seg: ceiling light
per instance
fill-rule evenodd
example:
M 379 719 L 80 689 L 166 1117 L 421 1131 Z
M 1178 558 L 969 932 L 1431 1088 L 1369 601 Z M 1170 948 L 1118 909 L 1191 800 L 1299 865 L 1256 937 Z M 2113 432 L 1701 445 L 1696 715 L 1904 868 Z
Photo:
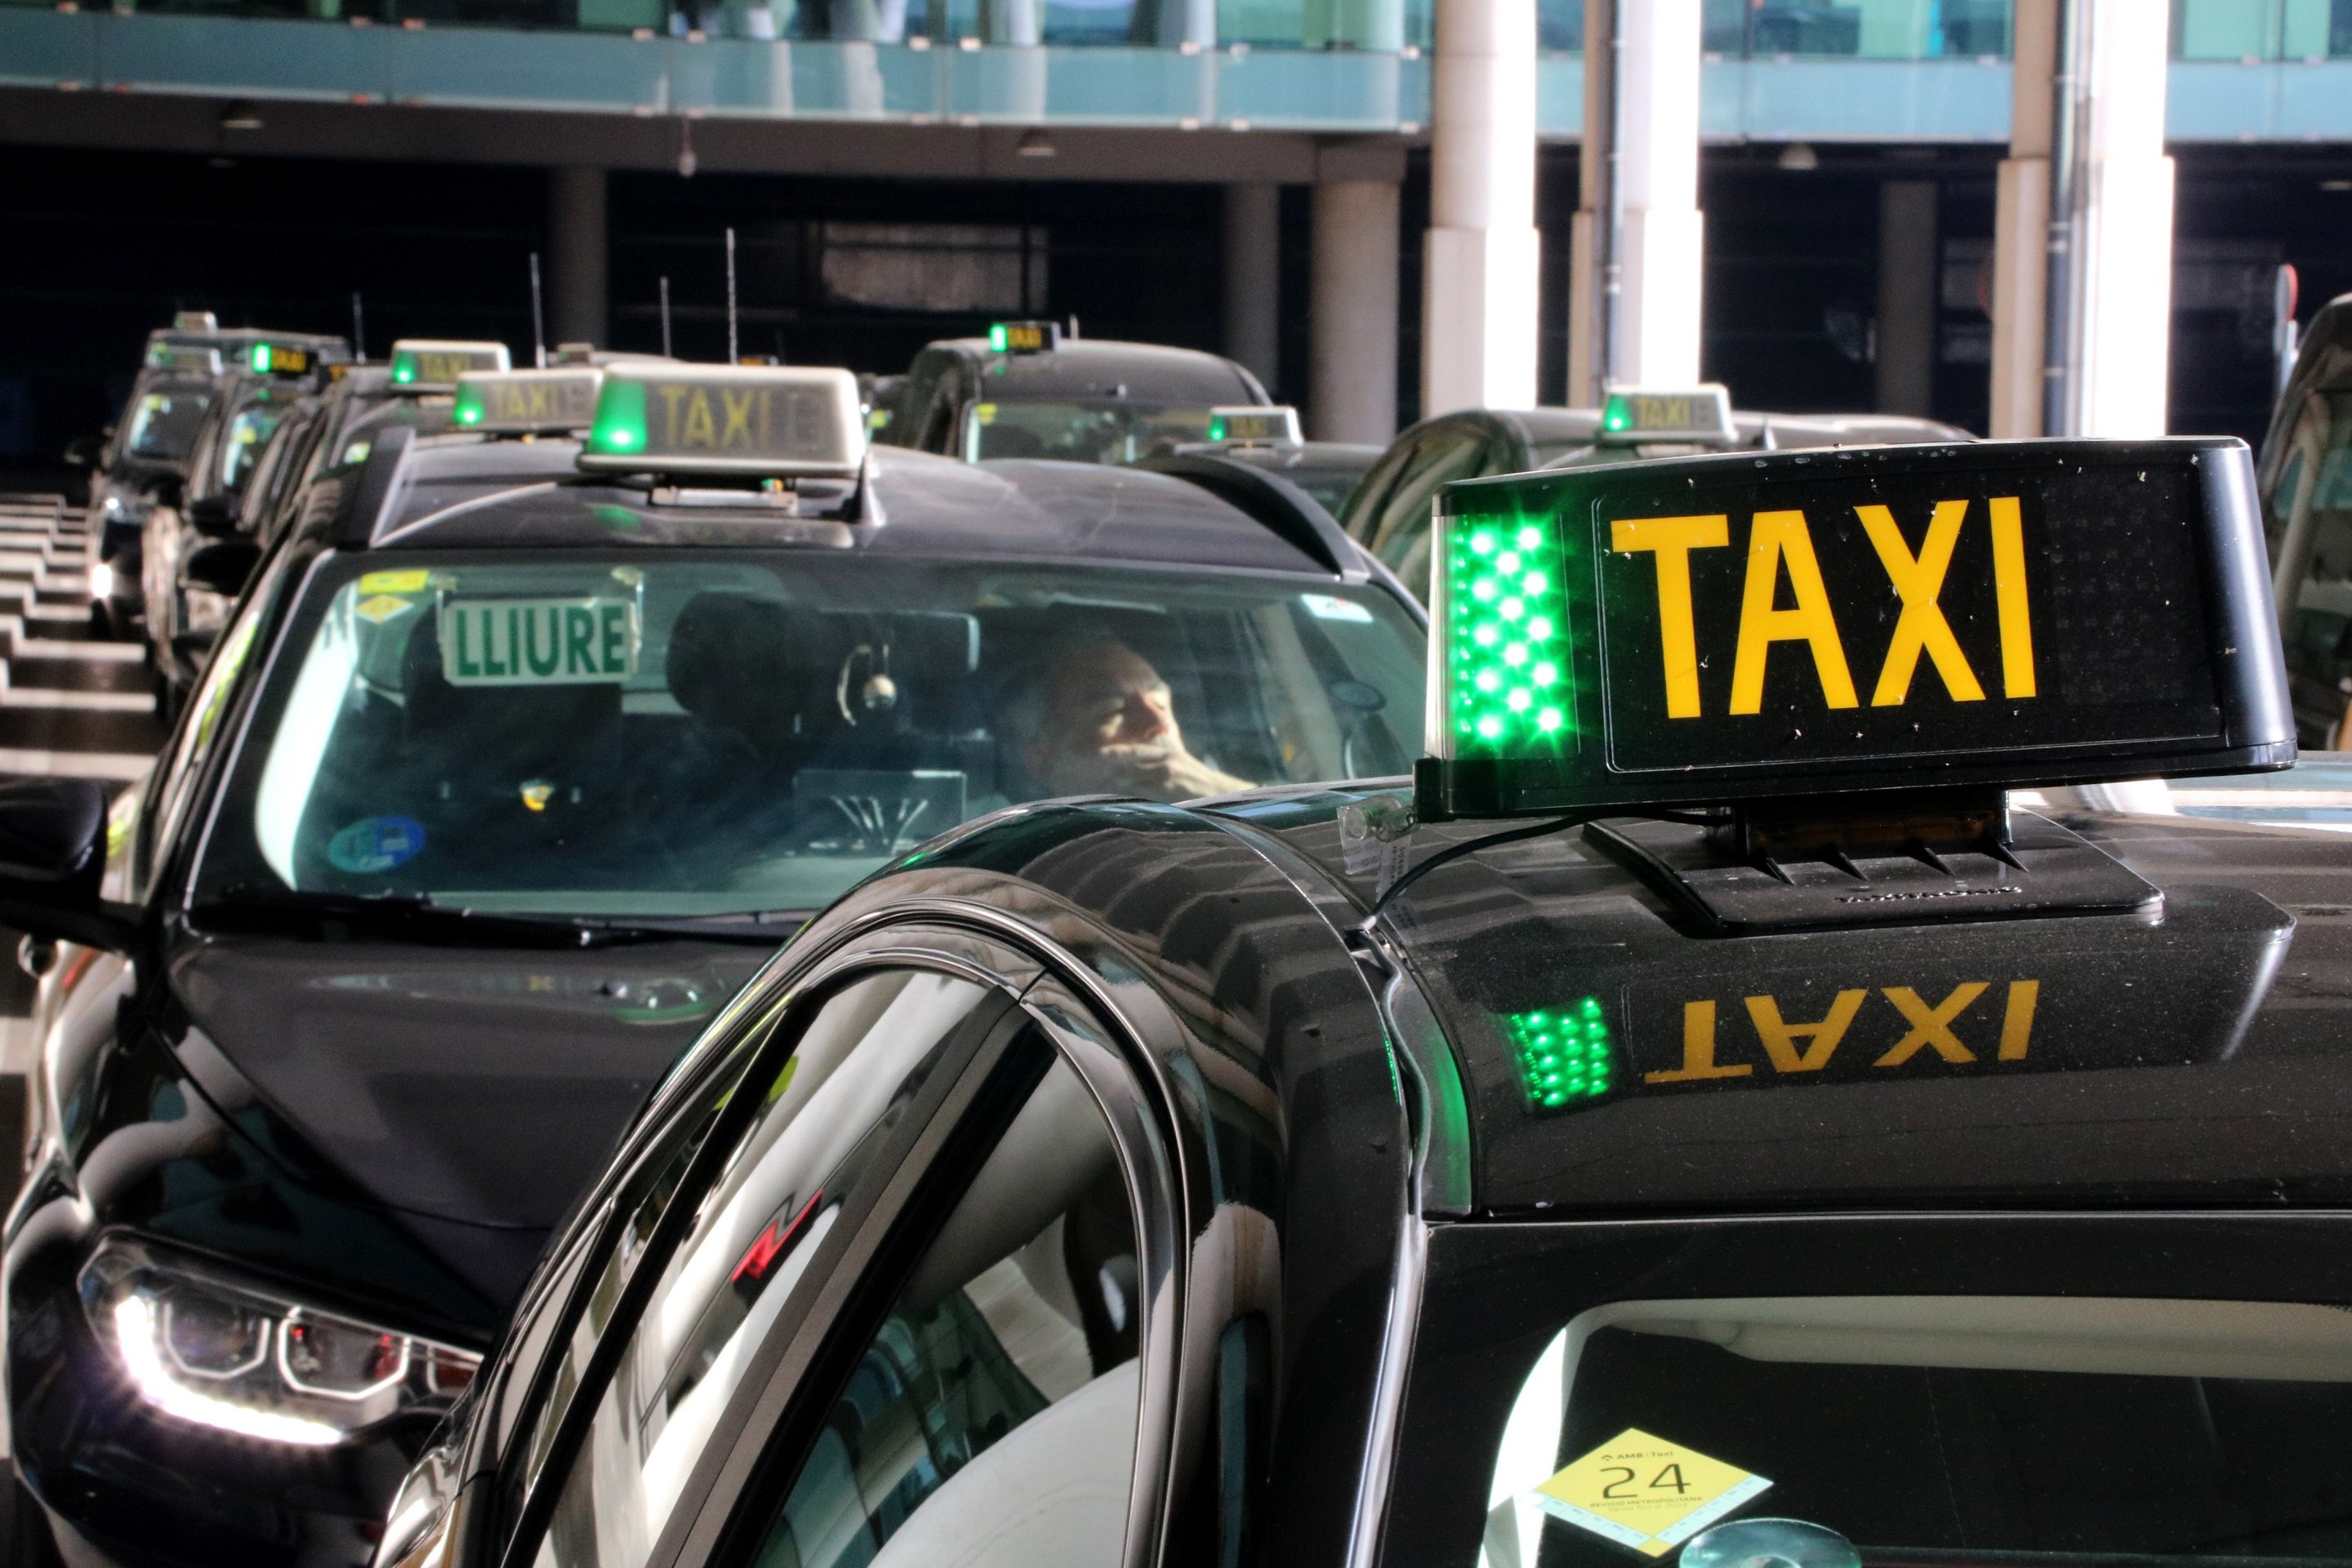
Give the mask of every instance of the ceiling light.
M 228 131 L 258 131 L 263 128 L 264 122 L 257 107 L 251 102 L 241 101 L 229 104 L 222 110 L 219 120 L 220 128 Z
M 1013 150 L 1017 156 L 1034 158 L 1048 158 L 1055 156 L 1056 149 L 1048 135 L 1043 130 L 1032 130 L 1022 134 Z
M 1820 163 L 1817 153 L 1810 143 L 1800 142 L 1788 145 L 1778 158 L 1778 167 L 1784 171 L 1798 172 L 1809 172 L 1818 169 Z
M 2352 179 L 2329 179 L 2319 182 L 2319 189 L 2328 192 L 2352 192 Z

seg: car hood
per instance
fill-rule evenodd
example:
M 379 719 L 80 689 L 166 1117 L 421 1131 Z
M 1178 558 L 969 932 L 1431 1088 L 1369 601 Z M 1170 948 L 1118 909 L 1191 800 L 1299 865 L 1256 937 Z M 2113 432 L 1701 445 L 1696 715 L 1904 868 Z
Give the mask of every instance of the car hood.
M 537 1230 L 551 1227 L 604 1164 L 616 1139 L 665 1069 L 769 957 L 767 949 L 684 942 L 583 952 L 425 948 L 415 945 L 193 939 L 168 963 L 169 981 L 189 1020 L 173 1047 L 201 1089 L 233 1112 L 258 1101 L 308 1148 L 271 1152 L 288 1164 L 320 1161 L 381 1205 L 430 1219 Z

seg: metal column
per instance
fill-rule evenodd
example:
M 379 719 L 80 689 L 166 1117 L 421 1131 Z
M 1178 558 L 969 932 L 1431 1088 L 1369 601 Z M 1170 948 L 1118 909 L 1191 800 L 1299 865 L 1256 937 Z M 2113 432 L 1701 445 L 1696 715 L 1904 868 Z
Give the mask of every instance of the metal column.
M 1401 156 L 1387 149 L 1384 156 L 1360 162 L 1397 164 L 1392 173 L 1384 167 L 1355 168 L 1328 152 L 1312 198 L 1310 423 L 1316 438 L 1385 445 L 1395 432 L 1397 400 Z
M 1223 321 L 1225 353 L 1249 369 L 1271 391 L 1276 381 L 1279 328 L 1279 187 L 1272 183 L 1231 184 L 1224 190 Z
M 1432 226 L 1426 236 L 1423 293 L 1423 411 L 1429 416 L 1464 407 L 1528 407 L 1536 403 L 1540 240 L 1534 221 L 1536 123 L 1535 0 L 1446 0 L 1437 7 L 1432 123 Z
M 583 342 L 603 345 L 608 342 L 606 171 L 592 167 L 561 167 L 550 171 L 548 220 L 547 224 L 551 268 L 550 329 L 553 342 Z
M 1874 353 L 1875 406 L 1883 412 L 1925 416 L 1931 413 L 1939 274 L 1937 236 L 1938 185 L 1931 180 L 1889 180 L 1881 184 Z

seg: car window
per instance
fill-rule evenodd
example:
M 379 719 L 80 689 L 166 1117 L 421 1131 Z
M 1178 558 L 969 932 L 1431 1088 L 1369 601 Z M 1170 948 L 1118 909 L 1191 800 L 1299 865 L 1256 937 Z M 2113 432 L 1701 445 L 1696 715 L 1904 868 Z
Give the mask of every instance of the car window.
M 256 718 L 200 879 L 199 900 L 236 902 L 238 892 L 420 893 L 465 908 L 572 916 L 698 916 L 819 908 L 878 867 L 971 816 L 1023 801 L 1102 791 L 1171 799 L 1404 770 L 1417 749 L 1425 637 L 1401 604 L 1381 588 L 1281 577 L 748 550 L 665 554 L 577 549 L 519 558 L 416 552 L 335 561 L 315 575 Z
M 2312 394 L 2289 431 L 2289 453 L 2265 499 L 2265 524 L 2276 569 L 2286 658 L 2301 742 L 2327 749 L 2340 744 L 2347 700 L 2344 682 L 2352 676 L 2352 391 Z
M 1832 1568 L 1897 1563 L 2150 1564 L 2255 1559 L 2342 1561 L 2352 1549 L 2345 1456 L 2352 1438 L 2352 1321 L 2340 1307 L 2294 1303 L 2067 1297 L 1858 1296 L 1617 1302 L 1579 1315 L 1538 1353 L 1493 1446 L 1487 1522 L 1477 1561 L 1487 1568 L 1610 1568 L 1680 1548 L 1684 1565 L 1784 1560 Z
M 1146 403 L 1121 398 L 982 401 L 973 405 L 964 426 L 961 455 L 970 461 L 995 458 L 1035 458 L 1096 463 L 1128 463 L 1181 444 L 1204 441 L 1210 433 L 1210 406 Z
M 1476 427 L 1465 425 L 1442 426 L 1424 437 L 1394 487 L 1367 519 L 1367 531 L 1360 536 L 1373 552 L 1410 588 L 1425 599 L 1427 595 L 1432 501 L 1442 484 L 1486 472 L 1488 440 Z
M 627 1216 L 562 1352 L 526 1467 L 532 1473 L 547 1461 L 601 1342 L 626 1334 L 613 1373 L 593 1390 L 583 1438 L 567 1458 L 536 1562 L 568 1568 L 635 1568 L 653 1548 L 696 1461 L 722 1428 L 719 1422 L 792 1291 L 866 1170 L 903 1119 L 950 1037 L 996 994 L 965 979 L 898 968 L 858 979 L 835 994 L 806 1022 L 785 1061 L 737 1086 L 735 1095 L 756 1095 L 757 1119 L 727 1152 L 717 1178 L 696 1192 L 679 1185 L 693 1150 L 683 1147 Z M 680 1241 L 656 1257 L 651 1251 L 674 1194 L 691 1205 Z M 647 1289 L 629 1290 L 628 1279 L 642 1266 L 658 1269 Z
M 223 720 L 239 679 L 250 659 L 262 623 L 278 595 L 268 585 L 247 596 L 236 618 L 219 640 L 174 734 L 163 760 L 152 776 L 159 795 L 140 822 L 136 834 L 140 848 L 132 862 L 130 897 L 142 900 L 192 808 L 197 782 L 223 736 Z
M 1135 1215 L 1106 1120 L 1073 1068 L 1034 1035 L 1023 1042 L 1044 1069 L 992 1149 L 955 1193 L 945 1218 L 878 1322 L 844 1324 L 847 1374 L 785 1483 L 753 1487 L 749 1524 L 758 1568 L 1000 1568 L 1052 1563 L 1057 1568 L 1113 1568 L 1122 1558 L 1137 1440 L 1141 1315 Z
M 161 461 L 175 461 L 187 457 L 198 433 L 210 399 L 209 392 L 184 390 L 150 392 L 140 397 L 124 440 L 124 449 L 131 457 Z
M 234 494 L 242 489 L 264 447 L 278 424 L 280 412 L 268 407 L 245 408 L 233 416 L 220 447 L 219 489 Z

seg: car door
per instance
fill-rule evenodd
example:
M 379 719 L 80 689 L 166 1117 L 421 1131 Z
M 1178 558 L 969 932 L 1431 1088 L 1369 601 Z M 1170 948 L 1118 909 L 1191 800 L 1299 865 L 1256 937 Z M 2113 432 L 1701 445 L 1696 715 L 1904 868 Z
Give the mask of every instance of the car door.
M 1167 1183 L 1152 1161 L 1131 1076 L 1097 1047 L 1014 1004 L 1036 969 L 1012 951 L 950 932 L 899 928 L 882 956 L 853 954 L 779 1005 L 786 1016 L 698 1121 L 688 1117 L 636 1201 L 616 1206 L 607 1258 L 541 1387 L 544 1402 L 513 1447 L 503 1562 L 585 1568 L 728 1561 L 941 1561 L 936 1542 L 985 1538 L 1051 1561 L 1118 1562 L 1130 1535 L 1150 1536 L 1159 1494 L 1129 1486 L 1158 1450 L 1134 1445 L 1139 1402 L 1164 1404 L 1174 1324 L 1161 1308 L 1173 1254 Z M 1002 1488 L 1041 1451 L 1069 1460 L 1047 1468 L 1070 1480 L 1019 1512 L 1052 1537 L 979 1529 L 974 1520 L 1003 1520 Z
M 1439 420 L 1423 430 L 1381 494 L 1365 493 L 1363 506 L 1350 505 L 1349 531 L 1425 602 L 1428 595 L 1431 507 L 1439 488 L 1451 481 L 1524 468 L 1523 447 L 1487 415 L 1467 414 Z

